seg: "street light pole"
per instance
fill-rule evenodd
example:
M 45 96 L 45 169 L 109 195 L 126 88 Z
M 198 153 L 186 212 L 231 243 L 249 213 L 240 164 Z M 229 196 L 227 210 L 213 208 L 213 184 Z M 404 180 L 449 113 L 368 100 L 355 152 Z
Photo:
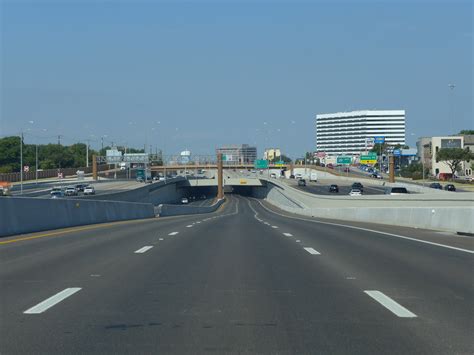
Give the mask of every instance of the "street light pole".
M 38 145 L 36 142 L 36 169 L 35 174 L 36 184 L 38 184 Z
M 454 109 L 453 98 L 453 94 L 454 88 L 457 86 L 454 84 L 448 84 L 449 90 L 450 88 L 450 92 L 449 115 L 451 117 L 449 117 L 451 124 L 451 134 L 454 134 Z
M 21 132 L 21 135 L 20 140 L 21 138 L 20 145 L 20 183 L 20 194 L 23 194 L 23 132 Z

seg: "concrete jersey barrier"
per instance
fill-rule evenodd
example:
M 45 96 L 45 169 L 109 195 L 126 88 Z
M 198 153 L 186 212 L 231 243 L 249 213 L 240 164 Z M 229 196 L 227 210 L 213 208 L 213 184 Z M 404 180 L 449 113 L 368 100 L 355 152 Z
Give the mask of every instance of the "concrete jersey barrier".
M 20 197 L 6 197 L 0 199 L 0 237 L 68 227 L 98 223 L 155 217 L 153 205 L 148 203 L 138 203 L 103 201 L 95 201 L 64 199 L 43 199 Z

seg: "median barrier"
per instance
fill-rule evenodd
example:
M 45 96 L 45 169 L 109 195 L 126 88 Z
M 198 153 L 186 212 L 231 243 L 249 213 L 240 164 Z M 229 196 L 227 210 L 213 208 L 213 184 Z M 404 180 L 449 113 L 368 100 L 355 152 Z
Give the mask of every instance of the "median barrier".
M 267 180 L 267 186 L 260 188 L 260 192 L 252 194 L 256 197 L 263 198 L 282 210 L 307 216 L 352 221 L 376 223 L 465 233 L 474 234 L 474 194 L 470 193 L 433 194 L 413 194 L 397 196 L 383 195 L 377 195 L 356 197 L 344 196 L 320 196 L 301 191 L 280 182 Z M 275 191 L 280 195 L 285 195 L 287 199 L 297 203 L 298 207 L 292 206 L 282 200 Z
M 182 215 L 201 214 L 215 212 L 225 201 L 225 199 L 221 199 L 216 201 L 213 205 L 209 206 L 201 206 L 183 205 L 161 204 L 155 208 L 155 213 L 161 217 L 170 216 Z
M 107 222 L 155 217 L 153 205 L 148 203 L 112 202 L 113 201 L 91 201 L 75 199 L 44 199 L 21 197 L 6 197 L 0 199 L 0 237 L 75 226 Z

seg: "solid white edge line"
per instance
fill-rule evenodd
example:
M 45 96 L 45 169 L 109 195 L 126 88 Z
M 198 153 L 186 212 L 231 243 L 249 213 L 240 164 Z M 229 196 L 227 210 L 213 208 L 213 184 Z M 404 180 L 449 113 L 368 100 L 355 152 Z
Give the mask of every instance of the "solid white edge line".
M 68 297 L 82 289 L 78 287 L 74 287 L 72 288 L 67 288 L 54 295 L 34 306 L 23 312 L 25 314 L 39 314 L 47 310 Z
M 427 244 L 442 247 L 449 249 L 460 251 L 472 254 L 474 254 L 474 251 L 442 244 L 423 240 L 418 239 L 386 232 L 379 231 L 366 228 L 359 227 L 347 225 L 336 223 L 326 222 L 291 216 L 289 216 L 273 211 L 265 206 L 259 201 L 257 201 L 263 208 L 270 212 L 287 218 L 301 220 L 308 222 L 323 224 L 336 226 L 349 228 L 359 230 L 380 234 L 409 240 Z M 386 225 L 389 227 L 391 225 Z
M 376 290 L 366 290 L 364 292 L 376 301 L 386 308 L 399 317 L 404 318 L 414 318 L 418 316 L 413 313 L 392 299 L 381 292 Z
M 154 247 L 152 246 L 145 246 L 135 251 L 134 253 L 144 253 Z
M 304 250 L 305 250 L 309 253 L 313 255 L 320 255 L 321 253 L 317 251 L 313 248 L 309 247 L 305 247 Z

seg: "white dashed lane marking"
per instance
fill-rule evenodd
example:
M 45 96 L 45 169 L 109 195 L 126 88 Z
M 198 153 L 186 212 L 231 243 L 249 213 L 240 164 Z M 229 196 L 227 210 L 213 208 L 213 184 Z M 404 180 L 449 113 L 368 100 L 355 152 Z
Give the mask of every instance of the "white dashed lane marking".
M 69 297 L 80 290 L 82 288 L 75 287 L 73 288 L 68 288 L 56 294 L 40 303 L 33 307 L 28 309 L 29 310 L 24 311 L 24 314 L 38 314 L 42 313 L 60 302 L 65 299 Z
M 320 255 L 320 253 L 314 249 L 309 247 L 305 247 L 304 249 L 309 253 L 313 255 Z
M 135 253 L 144 253 L 154 247 L 152 246 L 145 246 L 135 251 Z
M 165 240 L 163 238 L 159 238 L 160 242 L 161 241 Z
M 399 304 L 395 301 L 381 292 L 376 290 L 367 290 L 363 291 L 383 306 L 399 317 L 406 318 L 413 318 L 417 317 L 416 315 L 404 307 Z
M 178 233 L 180 232 L 172 232 L 167 235 L 172 236 L 179 234 Z
M 272 228 L 277 229 L 279 227 L 277 226 L 272 226 Z
M 193 225 L 188 225 L 185 227 L 189 228 L 193 227 Z
M 294 236 L 290 233 L 283 233 L 284 236 L 290 237 Z
M 300 243 L 302 241 L 300 240 L 296 240 L 297 243 Z

